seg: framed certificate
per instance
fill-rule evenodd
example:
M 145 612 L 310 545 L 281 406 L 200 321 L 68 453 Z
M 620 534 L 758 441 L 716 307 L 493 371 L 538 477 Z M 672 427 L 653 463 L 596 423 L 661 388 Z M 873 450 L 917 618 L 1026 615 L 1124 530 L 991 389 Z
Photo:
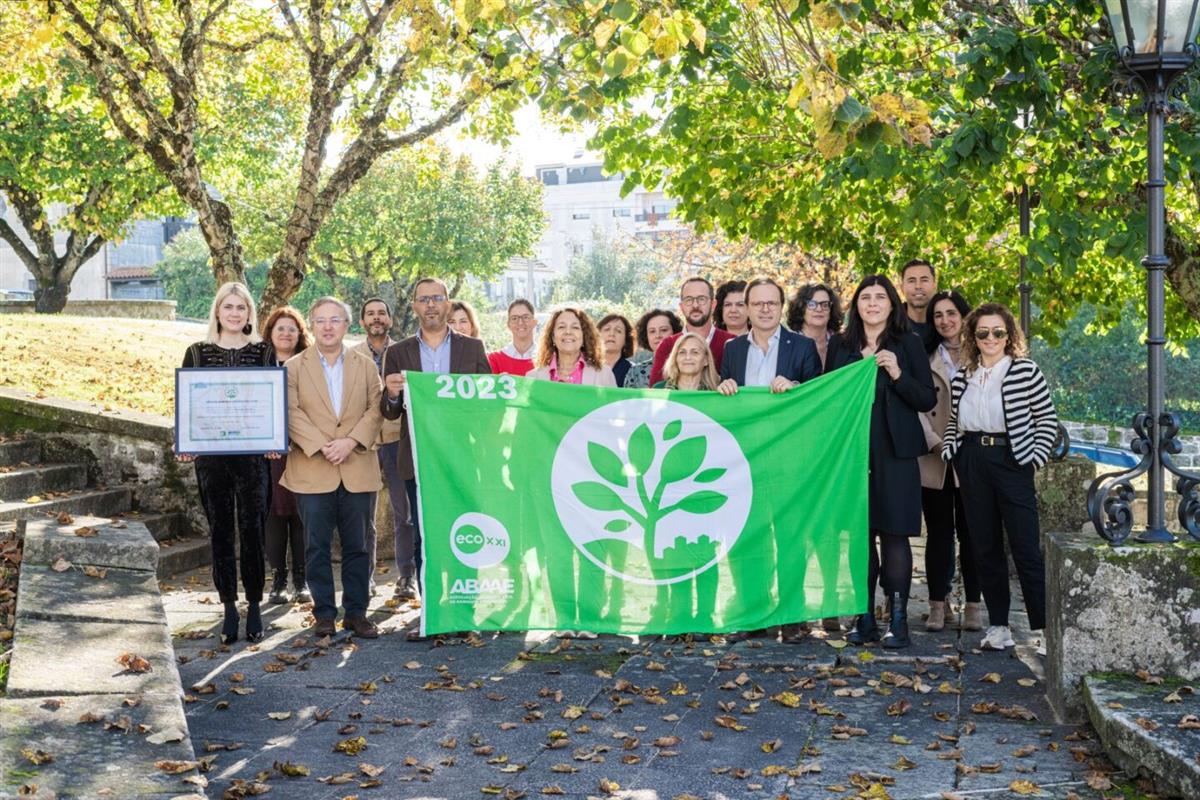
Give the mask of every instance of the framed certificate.
M 176 369 L 175 450 L 176 454 L 197 455 L 219 454 L 226 455 L 286 452 L 288 448 L 287 386 L 286 369 L 282 367 L 256 368 L 202 368 Z

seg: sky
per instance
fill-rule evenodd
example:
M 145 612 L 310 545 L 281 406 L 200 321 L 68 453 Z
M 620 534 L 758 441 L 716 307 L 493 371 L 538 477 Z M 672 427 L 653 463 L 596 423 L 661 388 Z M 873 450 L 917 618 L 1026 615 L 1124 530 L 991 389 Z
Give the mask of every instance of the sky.
M 570 162 L 578 151 L 586 151 L 586 142 L 591 134 L 586 130 L 570 133 L 561 133 L 555 126 L 544 123 L 536 104 L 528 103 L 516 112 L 515 120 L 518 133 L 506 148 L 480 140 L 467 138 L 462 125 L 456 126 L 442 139 L 454 152 L 467 154 L 479 169 L 483 169 L 500 159 L 520 166 L 522 176 L 535 176 L 535 166 L 541 164 Z M 592 153 L 588 157 L 599 159 L 598 154 Z

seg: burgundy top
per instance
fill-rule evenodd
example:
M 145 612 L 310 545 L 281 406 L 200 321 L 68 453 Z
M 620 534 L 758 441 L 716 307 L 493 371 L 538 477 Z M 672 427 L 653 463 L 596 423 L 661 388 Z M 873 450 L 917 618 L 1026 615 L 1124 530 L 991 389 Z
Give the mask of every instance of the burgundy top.
M 287 457 L 285 453 L 281 458 L 268 460 L 271 475 L 272 489 L 270 508 L 270 514 L 279 517 L 289 517 L 298 513 L 295 498 L 292 492 L 280 485 L 280 480 L 286 467 Z

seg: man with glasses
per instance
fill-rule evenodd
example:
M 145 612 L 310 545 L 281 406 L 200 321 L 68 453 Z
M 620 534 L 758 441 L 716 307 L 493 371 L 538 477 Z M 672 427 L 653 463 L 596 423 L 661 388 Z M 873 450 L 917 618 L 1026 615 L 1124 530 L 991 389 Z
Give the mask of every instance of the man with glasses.
M 507 325 L 512 335 L 512 341 L 499 350 L 488 354 L 488 362 L 493 374 L 508 374 L 523 377 L 533 369 L 537 348 L 534 336 L 537 325 L 534 308 L 527 299 L 515 299 L 508 307 Z
M 377 638 L 377 627 L 366 618 L 371 567 L 366 542 L 372 498 L 381 488 L 379 464 L 373 452 L 381 426 L 379 375 L 371 359 L 342 345 L 351 320 L 349 306 L 334 297 L 323 297 L 314 302 L 308 316 L 316 343 L 287 362 L 288 427 L 292 446 L 280 484 L 294 493 L 306 534 L 306 576 L 313 599 L 316 622 L 312 631 L 318 638 L 336 634 L 337 606 L 332 568 L 332 543 L 335 529 L 341 542 L 344 627 L 360 638 Z
M 934 267 L 927 261 L 922 259 L 912 259 L 902 267 L 901 284 L 905 299 L 905 307 L 912 330 L 920 337 L 927 353 L 931 353 L 936 349 L 940 339 L 932 322 L 928 318 L 930 299 L 939 291 Z
M 413 534 L 410 547 L 395 554 L 402 581 L 407 578 L 406 586 L 412 585 L 414 597 L 420 580 L 421 547 L 417 485 L 407 424 L 404 418 L 403 392 L 405 383 L 404 370 L 434 373 L 470 374 L 491 372 L 481 340 L 461 335 L 451 329 L 448 322 L 451 307 L 446 286 L 440 279 L 423 277 L 413 288 L 413 310 L 420 326 L 418 333 L 388 347 L 384 357 L 383 376 L 385 387 L 380 407 L 384 419 L 401 421 L 399 469 L 400 476 L 404 481 L 409 503 Z
M 701 276 L 693 276 L 684 280 L 680 293 L 680 311 L 684 321 L 684 332 L 695 333 L 707 339 L 715 367 L 720 371 L 725 344 L 736 337 L 729 333 L 716 327 L 712 321 L 714 292 L 711 282 Z M 656 350 L 648 384 L 652 386 L 663 379 L 663 368 L 680 334 L 675 334 L 663 340 Z
M 403 600 L 416 599 L 416 583 L 411 575 L 406 577 L 400 569 L 401 563 L 399 554 L 412 550 L 412 528 L 409 522 L 409 508 L 403 481 L 399 472 L 399 457 L 401 426 L 399 421 L 384 420 L 376 451 L 393 516 L 393 537 L 398 577 L 395 587 L 395 597 Z M 351 349 L 372 358 L 382 378 L 384 352 L 395 342 L 389 337 L 393 322 L 389 304 L 380 297 L 371 297 L 362 304 L 360 312 L 360 323 L 366 335 L 365 341 Z M 369 523 L 367 545 L 371 566 L 370 595 L 375 596 L 374 573 L 377 561 L 377 544 L 376 507 L 379 496 L 373 496 Z
M 750 333 L 737 337 L 726 346 L 720 372 L 722 380 L 717 389 L 723 395 L 735 395 L 741 386 L 769 387 L 773 393 L 782 393 L 821 374 L 821 364 L 813 340 L 784 328 L 781 323 L 785 293 L 783 287 L 770 278 L 756 278 L 747 285 L 746 294 L 749 311 Z

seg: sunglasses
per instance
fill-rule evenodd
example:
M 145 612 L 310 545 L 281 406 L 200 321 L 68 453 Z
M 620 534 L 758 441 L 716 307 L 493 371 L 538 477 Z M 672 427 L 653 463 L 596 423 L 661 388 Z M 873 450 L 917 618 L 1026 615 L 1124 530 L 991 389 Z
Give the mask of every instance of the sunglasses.
M 996 328 L 992 329 L 980 328 L 975 331 L 975 338 L 981 342 L 989 338 L 989 335 L 996 340 L 1005 340 L 1008 336 L 1008 331 L 1004 328 Z

